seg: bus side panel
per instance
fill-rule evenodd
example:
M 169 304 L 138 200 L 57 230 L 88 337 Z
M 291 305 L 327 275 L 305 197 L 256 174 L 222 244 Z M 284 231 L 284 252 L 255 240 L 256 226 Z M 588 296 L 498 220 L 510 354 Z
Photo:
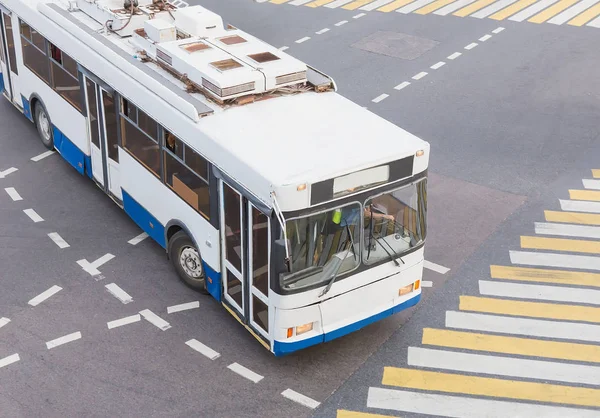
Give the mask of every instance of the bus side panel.
M 26 97 L 22 95 L 21 98 L 22 98 L 23 112 L 23 113 L 29 120 L 33 122 L 33 117 L 32 110 L 30 104 L 30 103 L 26 98 Z
M 73 144 L 73 142 L 68 138 L 55 126 L 54 126 L 53 130 L 55 147 L 65 160 L 71 164 L 80 174 L 84 175 L 85 165 L 85 156 L 83 152 Z
M 166 248 L 164 226 L 154 217 L 128 193 L 124 190 L 122 190 L 124 210 L 134 221 L 134 222 L 152 238 L 164 248 Z
M 3 75 L 1 71 L 0 73 L 0 93 L 3 93 L 5 89 Z
M 125 150 L 119 147 L 120 174 L 122 190 L 129 195 L 134 202 L 157 221 L 161 225 L 166 225 L 173 220 L 178 220 L 190 231 L 205 264 L 205 270 L 213 283 L 208 282 L 209 290 L 213 296 L 220 292 L 220 273 L 219 236 L 218 231 L 210 223 L 163 183 Z M 148 227 L 148 220 L 145 226 L 141 227 L 146 231 Z M 166 245 L 163 235 L 162 242 Z
M 221 302 L 221 274 L 216 271 L 205 262 L 203 262 L 203 266 L 205 274 L 206 280 L 206 286 L 207 290 L 217 301 Z

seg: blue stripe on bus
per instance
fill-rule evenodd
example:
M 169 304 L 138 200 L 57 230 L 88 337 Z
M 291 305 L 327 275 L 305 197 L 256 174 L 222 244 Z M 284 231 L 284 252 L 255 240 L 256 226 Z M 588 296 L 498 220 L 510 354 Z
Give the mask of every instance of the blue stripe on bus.
M 53 132 L 54 146 L 66 161 L 70 163 L 80 174 L 84 175 L 85 154 L 72 142 L 55 126 L 53 126 Z
M 87 175 L 91 180 L 92 177 L 92 169 L 91 156 L 85 155 L 84 156 L 84 163 L 85 171 Z
M 290 343 L 274 341 L 274 347 L 273 351 L 276 356 L 281 356 L 324 342 L 328 342 L 358 330 L 368 325 L 416 305 L 420 301 L 421 295 L 420 294 L 402 303 L 380 313 L 351 324 L 345 326 L 331 332 L 304 340 Z
M 164 248 L 166 248 L 166 242 L 164 226 L 136 201 L 124 190 L 122 190 L 124 210 L 140 228 Z
M 0 72 L 0 93 L 4 92 L 5 88 L 3 76 L 2 72 Z
M 33 117 L 31 113 L 30 102 L 22 95 L 21 94 L 23 106 L 23 112 L 26 117 L 30 120 L 33 121 Z
M 205 262 L 203 262 L 203 266 L 205 274 L 207 291 L 218 301 L 221 302 L 221 273 L 217 272 Z

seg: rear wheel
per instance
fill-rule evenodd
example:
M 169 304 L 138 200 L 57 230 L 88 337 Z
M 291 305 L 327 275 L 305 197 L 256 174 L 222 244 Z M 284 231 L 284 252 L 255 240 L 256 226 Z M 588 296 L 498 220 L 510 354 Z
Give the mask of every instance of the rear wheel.
M 36 126 L 42 143 L 49 149 L 54 149 L 52 126 L 50 120 L 46 111 L 43 105 L 39 101 L 35 105 L 34 110 Z
M 187 286 L 204 294 L 208 294 L 205 281 L 205 272 L 202 264 L 202 260 L 199 252 L 190 238 L 184 231 L 177 231 L 169 241 L 169 256 L 180 278 Z

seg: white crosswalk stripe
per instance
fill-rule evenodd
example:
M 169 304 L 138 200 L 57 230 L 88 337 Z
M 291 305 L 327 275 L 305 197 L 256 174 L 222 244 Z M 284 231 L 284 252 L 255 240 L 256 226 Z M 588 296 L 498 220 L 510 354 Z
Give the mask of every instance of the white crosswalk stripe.
M 487 17 L 496 12 L 514 3 L 519 0 L 502 0 L 494 2 L 490 5 L 471 15 L 472 17 L 479 18 L 483 18 Z
M 575 237 L 580 237 L 600 239 L 600 227 L 596 226 L 592 226 L 569 224 L 550 223 L 540 222 L 535 222 L 535 233 L 545 235 L 553 235 Z
M 479 290 L 482 295 L 513 298 L 551 301 L 600 305 L 600 290 L 587 289 L 558 286 L 552 286 L 528 284 L 522 284 L 506 282 L 500 282 L 481 280 L 479 282 Z

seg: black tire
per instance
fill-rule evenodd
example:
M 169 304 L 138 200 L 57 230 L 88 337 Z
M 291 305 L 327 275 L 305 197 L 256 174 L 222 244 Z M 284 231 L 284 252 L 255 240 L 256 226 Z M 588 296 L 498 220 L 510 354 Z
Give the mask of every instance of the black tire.
M 35 124 L 37 128 L 40 139 L 44 146 L 52 151 L 54 148 L 52 124 L 44 106 L 40 102 L 36 102 L 34 109 Z
M 184 231 L 179 231 L 173 235 L 169 241 L 169 257 L 173 265 L 181 280 L 189 287 L 204 294 L 208 294 L 205 281 L 205 273 L 202 264 L 202 260 L 199 252 L 190 238 Z

